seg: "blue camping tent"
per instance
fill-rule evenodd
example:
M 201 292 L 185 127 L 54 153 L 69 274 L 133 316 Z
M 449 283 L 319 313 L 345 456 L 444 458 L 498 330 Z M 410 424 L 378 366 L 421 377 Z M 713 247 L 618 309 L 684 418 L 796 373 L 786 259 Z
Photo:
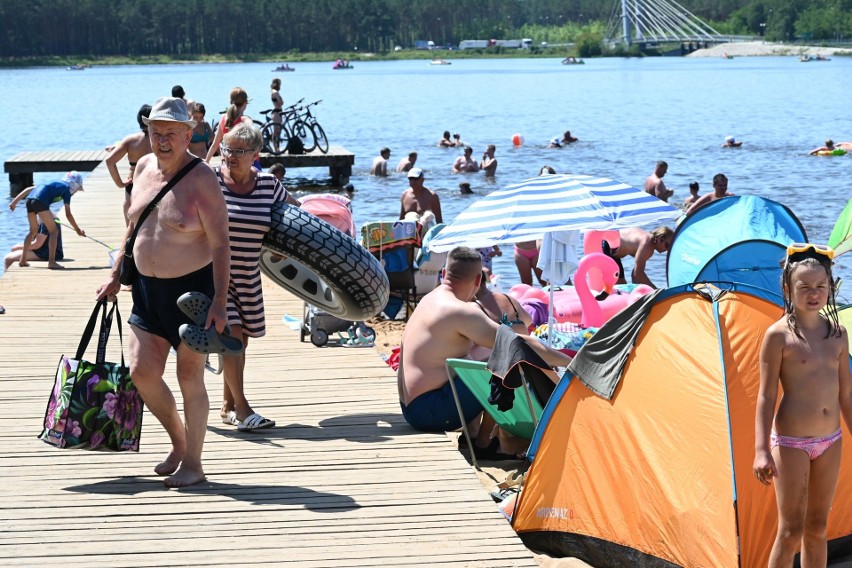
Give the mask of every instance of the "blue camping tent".
M 771 200 L 755 196 L 733 196 L 711 202 L 685 218 L 678 227 L 667 260 L 667 274 L 668 286 L 677 286 L 694 282 L 719 281 L 744 283 L 781 294 L 780 282 L 781 272 L 779 261 L 784 258 L 787 245 L 792 242 L 808 242 L 805 229 L 789 208 Z

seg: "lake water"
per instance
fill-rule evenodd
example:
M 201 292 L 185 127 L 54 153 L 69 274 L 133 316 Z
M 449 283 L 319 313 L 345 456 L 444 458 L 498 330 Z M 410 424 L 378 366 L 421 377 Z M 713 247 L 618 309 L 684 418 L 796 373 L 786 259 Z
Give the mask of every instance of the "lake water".
M 711 191 L 712 175 L 726 173 L 732 193 L 758 195 L 782 202 L 794 211 L 814 242 L 826 242 L 841 209 L 849 198 L 852 157 L 808 157 L 807 152 L 829 137 L 837 141 L 852 139 L 848 102 L 840 94 L 852 91 L 852 57 L 802 64 L 794 57 L 724 58 L 589 59 L 585 65 L 564 66 L 556 59 L 459 60 L 445 66 L 433 66 L 427 61 L 355 62 L 352 70 L 334 71 L 329 63 L 298 63 L 294 73 L 272 73 L 273 63 L 95 67 L 79 73 L 57 68 L 0 70 L 0 96 L 9 106 L 0 143 L 2 161 L 21 151 L 99 148 L 136 130 L 135 115 L 140 105 L 169 94 L 172 85 L 181 84 L 190 98 L 206 104 L 209 120 L 225 108 L 230 88 L 240 85 L 253 97 L 246 114 L 256 117 L 270 106 L 268 86 L 273 77 L 281 77 L 284 102 L 323 100 L 314 111 L 333 145 L 342 146 L 357 155 L 353 175 L 356 223 L 397 217 L 400 194 L 408 183 L 401 173 L 382 180 L 369 176 L 370 163 L 383 145 L 392 148 L 391 168 L 411 150 L 420 153 L 417 164 L 427 171 L 426 185 L 439 193 L 446 222 L 478 197 L 458 195 L 458 183 L 467 180 L 479 195 L 535 175 L 544 163 L 562 172 L 602 175 L 641 187 L 659 159 L 670 163 L 665 183 L 675 189 L 674 204 L 688 195 L 688 182 L 699 180 L 702 193 Z M 488 181 L 480 174 L 452 175 L 449 168 L 459 151 L 436 147 L 443 130 L 458 131 L 479 159 L 487 143 L 497 144 L 497 177 Z M 9 213 L 7 181 L 0 188 L 0 249 L 6 250 L 26 233 L 23 209 Z M 495 269 L 510 284 L 518 281 L 509 246 L 504 246 L 505 256 L 496 260 Z M 581 141 L 563 149 L 546 149 L 547 141 L 568 129 Z M 665 281 L 665 257 L 654 255 L 648 273 L 657 284 Z M 326 183 L 325 169 L 288 171 L 294 176 L 314 176 L 313 185 Z M 840 258 L 837 271 L 852 283 L 852 254 Z M 745 142 L 741 149 L 719 148 L 727 134 Z M 525 137 L 525 146 L 513 149 L 511 139 L 516 132 Z M 38 174 L 36 184 L 54 178 L 53 174 Z M 73 247 L 74 235 L 68 236 L 66 246 Z

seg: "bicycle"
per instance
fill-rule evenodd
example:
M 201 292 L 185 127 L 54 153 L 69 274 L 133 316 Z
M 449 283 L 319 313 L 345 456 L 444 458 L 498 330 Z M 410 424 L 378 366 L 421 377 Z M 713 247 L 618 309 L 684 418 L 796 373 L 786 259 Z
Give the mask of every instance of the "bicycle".
M 308 144 L 307 132 L 298 131 L 294 133 L 302 140 L 306 152 L 310 152 L 317 148 L 325 155 L 329 149 L 329 145 L 327 137 L 324 130 L 310 111 L 310 108 L 319 104 L 323 100 L 318 100 L 307 105 L 301 109 L 303 113 L 299 121 L 304 125 L 305 129 L 310 131 L 311 135 L 310 144 Z
M 261 127 L 262 151 L 275 155 L 279 155 L 287 151 L 291 137 L 295 135 L 301 139 L 306 135 L 304 125 L 298 120 L 299 104 L 305 99 L 303 98 L 295 103 L 280 110 L 270 109 L 260 112 L 266 117 L 266 121 Z M 280 117 L 280 121 L 273 120 L 276 114 Z

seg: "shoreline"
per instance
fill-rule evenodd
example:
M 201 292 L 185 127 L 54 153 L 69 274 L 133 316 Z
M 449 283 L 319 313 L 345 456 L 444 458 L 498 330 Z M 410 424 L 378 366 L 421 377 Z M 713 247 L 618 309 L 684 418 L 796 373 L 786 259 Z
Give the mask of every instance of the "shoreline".
M 337 59 L 346 59 L 352 62 L 447 59 L 497 59 L 562 58 L 574 51 L 565 47 L 536 47 L 528 50 L 514 50 L 502 49 L 490 52 L 486 49 L 420 50 L 409 49 L 396 52 L 360 52 L 276 53 L 245 56 L 217 54 L 175 57 L 166 55 L 122 56 L 62 56 L 0 57 L 0 67 L 8 69 L 50 67 L 71 67 L 79 64 L 89 67 L 135 65 L 179 65 L 212 64 L 267 63 L 273 64 L 290 63 L 332 62 Z M 709 48 L 699 49 L 683 57 L 722 57 L 726 55 L 735 57 L 821 55 L 852 56 L 852 48 L 752 41 L 717 44 Z M 614 57 L 660 57 L 652 54 L 603 54 L 598 56 L 582 57 L 590 60 Z
M 852 48 L 831 47 L 764 42 L 731 42 L 733 43 L 717 44 L 712 47 L 697 50 L 684 56 L 693 58 L 712 57 L 724 58 L 725 56 L 740 57 L 783 56 L 797 56 L 806 55 L 815 56 L 819 55 L 826 56 L 852 56 Z

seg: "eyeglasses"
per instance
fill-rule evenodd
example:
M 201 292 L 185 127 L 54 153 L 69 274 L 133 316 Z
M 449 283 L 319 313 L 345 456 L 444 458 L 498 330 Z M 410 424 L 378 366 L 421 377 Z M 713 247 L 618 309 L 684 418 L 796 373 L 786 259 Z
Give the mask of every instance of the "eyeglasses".
M 239 158 L 245 155 L 254 153 L 254 150 L 250 149 L 237 149 L 226 147 L 224 144 L 220 145 L 220 150 L 223 156 L 227 156 L 231 155 Z
M 819 257 L 823 257 L 826 260 L 831 260 L 835 257 L 835 252 L 830 246 L 808 243 L 791 243 L 787 248 L 787 257 L 790 262 L 798 262 L 807 258 L 813 258 L 817 260 L 823 260 Z

